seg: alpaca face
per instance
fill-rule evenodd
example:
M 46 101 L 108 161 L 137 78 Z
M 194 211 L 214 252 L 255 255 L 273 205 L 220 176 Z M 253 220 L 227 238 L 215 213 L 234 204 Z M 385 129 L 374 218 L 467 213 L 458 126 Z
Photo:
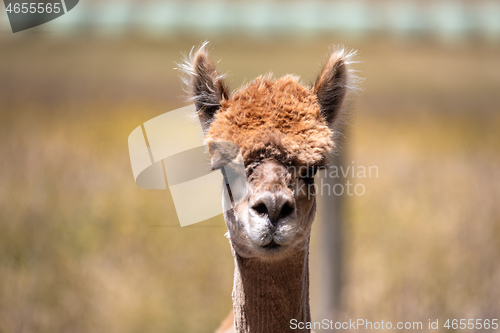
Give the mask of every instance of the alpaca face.
M 275 259 L 292 252 L 294 248 L 303 248 L 307 244 L 316 206 L 316 200 L 314 182 L 315 167 L 309 168 L 305 166 L 285 165 L 274 158 L 267 158 L 247 165 L 247 195 L 238 202 L 224 202 L 225 214 L 229 237 L 235 249 L 240 256 L 247 257 L 257 257 L 267 260 Z
M 302 86 L 295 77 L 291 76 L 275 79 L 268 77 L 259 77 L 230 97 L 203 45 L 183 68 L 189 76 L 189 87 L 204 130 L 207 143 L 211 149 L 213 167 L 219 166 L 218 154 L 212 150 L 213 144 L 229 143 L 238 148 L 245 170 L 239 187 L 244 187 L 243 195 L 237 200 L 227 200 L 223 202 L 228 233 L 234 252 L 243 257 L 256 257 L 266 260 L 274 260 L 307 246 L 316 206 L 314 178 L 317 169 L 325 165 L 335 145 L 332 139 L 344 98 L 349 78 L 347 66 L 349 56 L 340 51 L 333 52 L 314 86 L 310 88 Z

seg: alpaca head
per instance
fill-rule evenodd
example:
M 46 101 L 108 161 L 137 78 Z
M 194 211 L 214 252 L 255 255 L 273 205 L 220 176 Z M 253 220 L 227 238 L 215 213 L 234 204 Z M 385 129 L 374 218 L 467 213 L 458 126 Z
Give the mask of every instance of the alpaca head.
M 333 137 L 350 78 L 348 64 L 350 55 L 342 51 L 333 51 L 314 85 L 310 88 L 302 86 L 296 77 L 290 76 L 274 79 L 269 76 L 260 77 L 240 89 L 231 96 L 203 46 L 190 57 L 183 68 L 188 74 L 188 88 L 202 124 L 207 144 L 222 142 L 232 143 L 239 146 L 246 172 L 245 195 L 237 202 L 224 202 L 225 218 L 231 243 L 235 252 L 242 257 L 250 257 L 265 260 L 276 260 L 308 245 L 310 231 L 316 208 L 316 198 L 314 179 L 316 171 L 327 163 L 328 157 L 335 148 Z M 212 154 L 212 162 L 216 168 L 217 162 Z

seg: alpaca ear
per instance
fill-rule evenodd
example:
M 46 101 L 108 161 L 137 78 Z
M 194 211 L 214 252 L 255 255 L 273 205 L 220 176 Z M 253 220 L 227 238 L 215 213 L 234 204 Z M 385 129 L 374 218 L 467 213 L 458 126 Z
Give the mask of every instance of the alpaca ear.
M 228 98 L 227 90 L 222 80 L 222 76 L 217 73 L 215 67 L 211 61 L 205 48 L 207 43 L 204 43 L 194 54 L 191 58 L 190 62 L 181 68 L 188 73 L 188 92 L 191 99 L 194 103 L 204 131 L 208 129 L 217 111 L 221 106 L 221 101 Z
M 352 54 L 347 54 L 342 50 L 337 50 L 332 52 L 325 66 L 316 81 L 313 90 L 316 95 L 322 114 L 328 122 L 332 125 L 335 123 L 343 106 L 346 93 L 348 88 L 349 76 L 350 75 L 348 67 L 349 60 Z

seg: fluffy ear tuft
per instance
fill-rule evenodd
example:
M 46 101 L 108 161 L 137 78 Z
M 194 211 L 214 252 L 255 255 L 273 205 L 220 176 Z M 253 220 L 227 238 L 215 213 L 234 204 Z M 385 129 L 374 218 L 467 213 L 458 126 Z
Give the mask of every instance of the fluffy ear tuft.
M 331 53 L 327 62 L 321 73 L 314 84 L 313 90 L 317 97 L 321 111 L 326 120 L 332 125 L 336 122 L 343 106 L 347 90 L 354 87 L 350 86 L 356 77 L 349 68 L 349 64 L 353 63 L 352 58 L 356 52 L 347 52 L 342 48 L 335 50 Z
M 223 76 L 217 73 L 215 67 L 210 59 L 206 49 L 208 42 L 204 42 L 201 47 L 194 52 L 192 50 L 188 58 L 183 63 L 179 65 L 179 69 L 186 74 L 184 80 L 186 84 L 190 100 L 194 102 L 197 111 L 204 130 L 206 131 L 210 125 L 217 111 L 221 106 L 221 101 L 228 98 L 227 90 L 222 80 Z

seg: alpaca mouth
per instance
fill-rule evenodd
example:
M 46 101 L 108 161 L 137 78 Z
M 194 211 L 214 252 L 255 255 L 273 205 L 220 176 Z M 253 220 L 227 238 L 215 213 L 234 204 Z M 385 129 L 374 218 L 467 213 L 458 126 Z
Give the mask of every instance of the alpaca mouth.
M 281 245 L 277 243 L 273 240 L 271 242 L 263 246 L 262 247 L 266 249 L 276 249 L 280 247 L 281 247 Z

